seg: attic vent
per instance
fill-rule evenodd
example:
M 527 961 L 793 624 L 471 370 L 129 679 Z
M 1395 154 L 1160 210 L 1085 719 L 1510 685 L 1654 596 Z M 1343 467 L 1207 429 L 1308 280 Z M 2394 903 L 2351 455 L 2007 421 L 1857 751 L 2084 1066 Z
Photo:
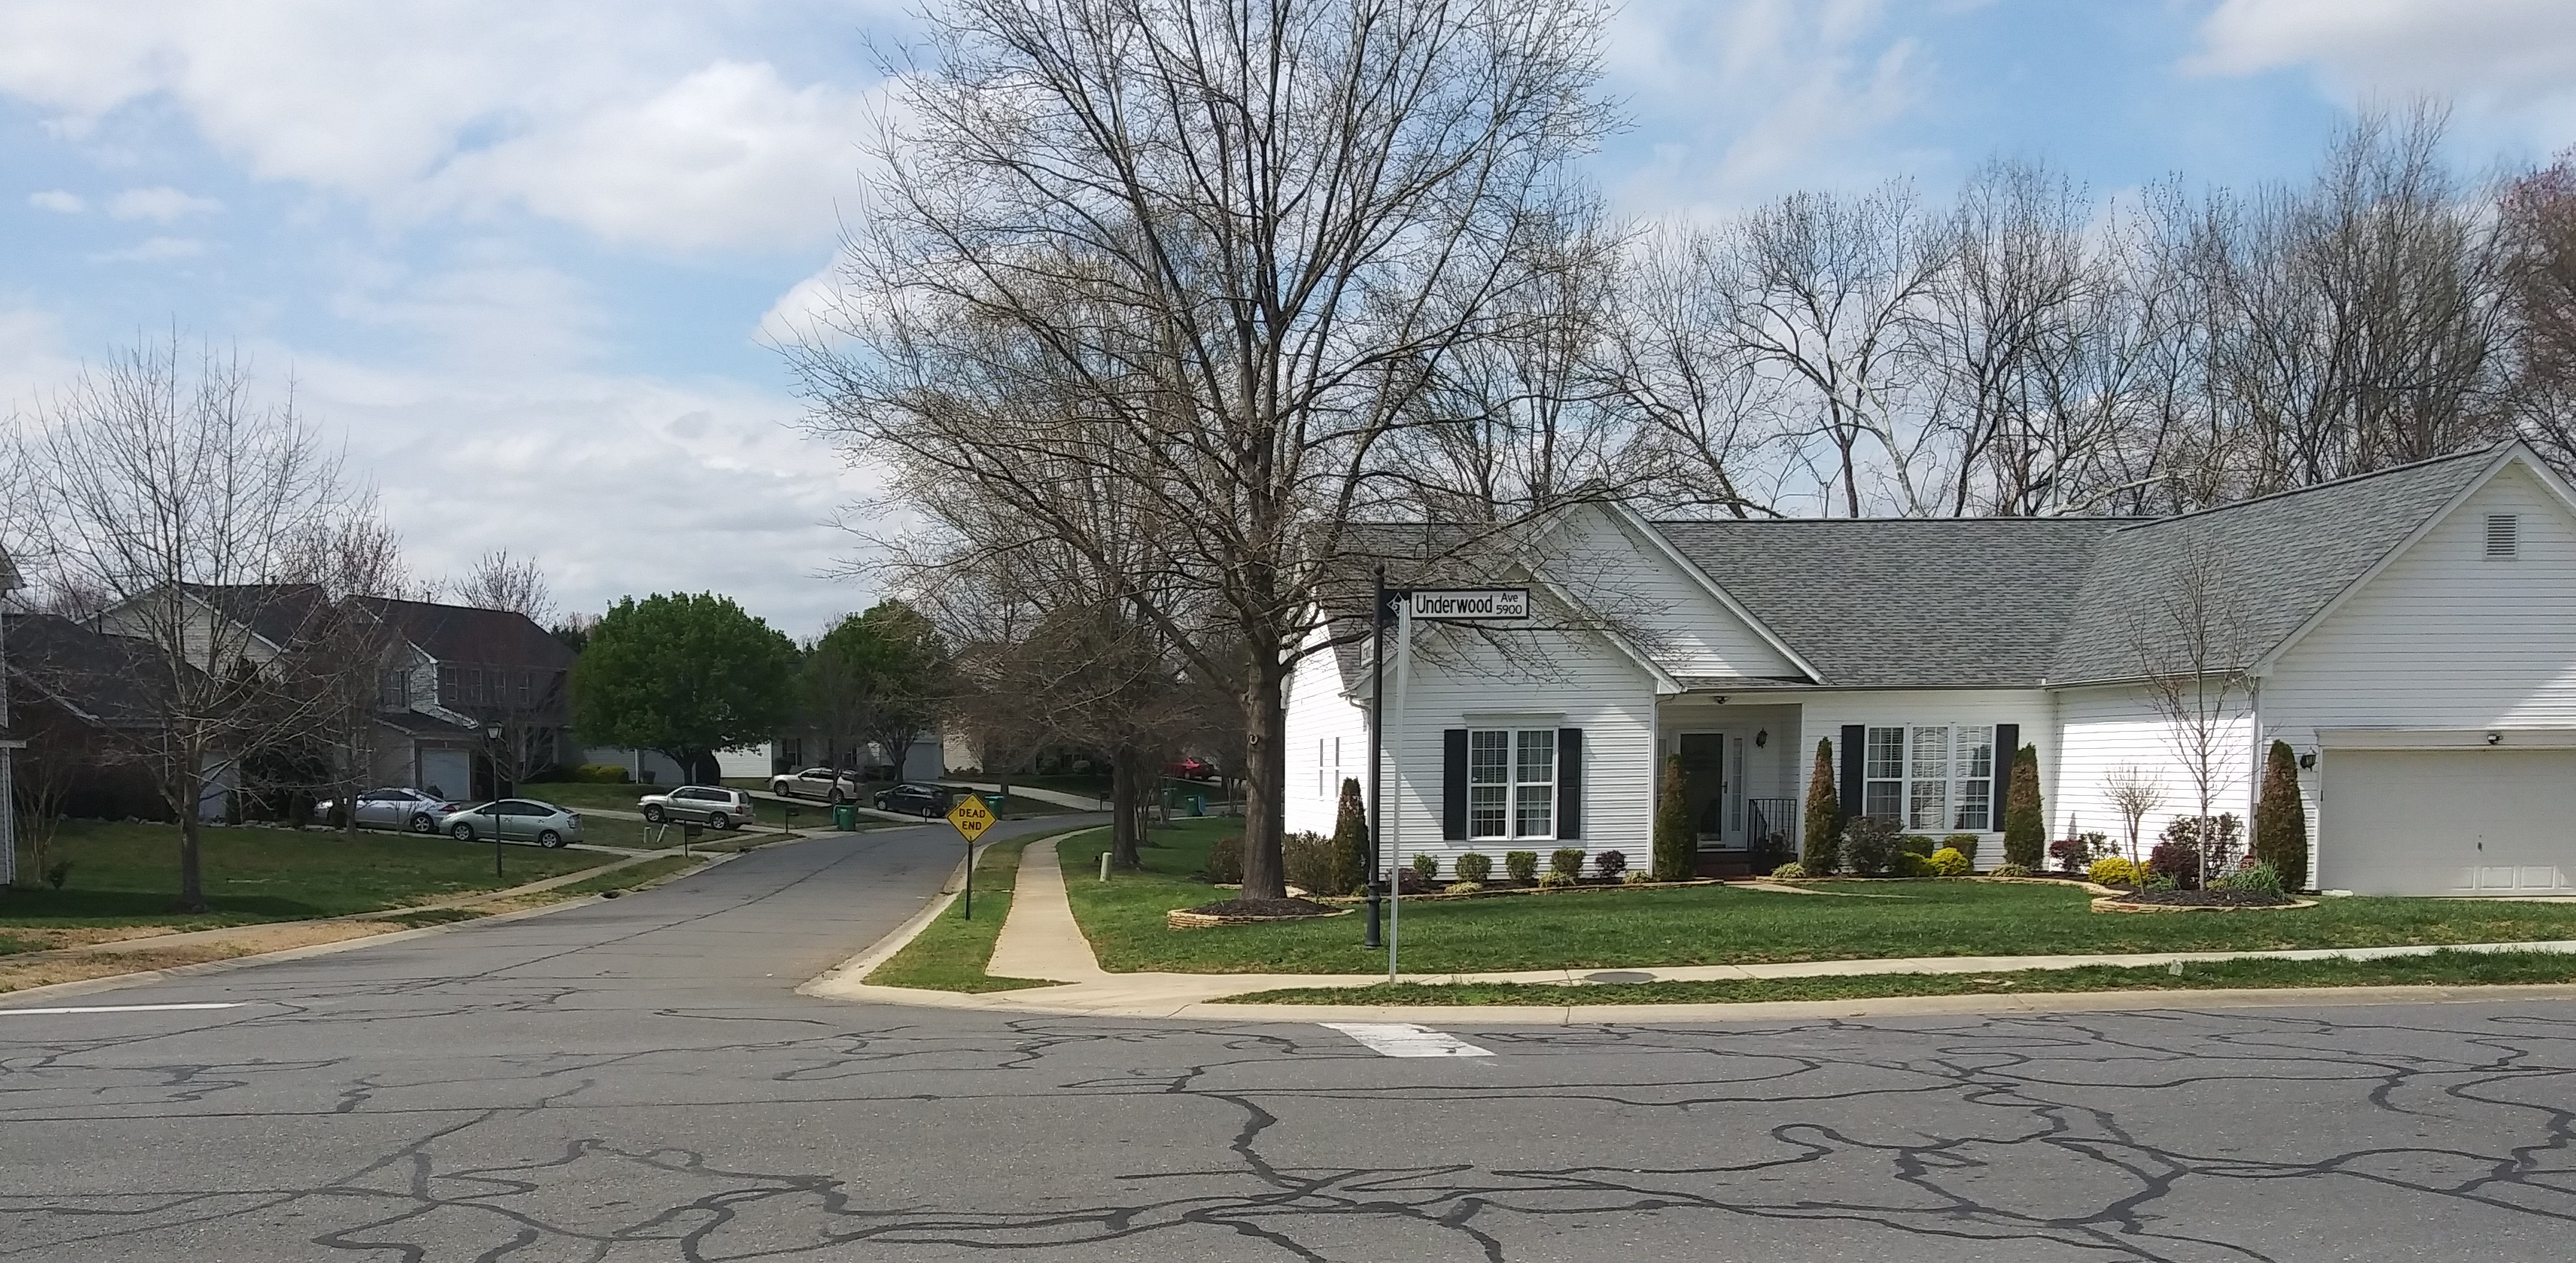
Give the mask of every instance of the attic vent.
M 2490 558 L 2511 558 L 2517 556 L 2518 534 L 2518 514 L 2492 514 L 2486 520 L 2485 555 Z

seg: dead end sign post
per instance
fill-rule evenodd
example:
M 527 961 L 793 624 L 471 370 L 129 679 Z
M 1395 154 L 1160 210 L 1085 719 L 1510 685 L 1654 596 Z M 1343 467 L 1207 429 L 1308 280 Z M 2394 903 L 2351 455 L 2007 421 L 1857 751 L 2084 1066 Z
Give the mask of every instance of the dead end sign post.
M 1398 739 L 1385 758 L 1399 803 L 1405 793 L 1400 761 L 1404 700 L 1410 673 L 1412 629 L 1415 620 L 1480 624 L 1522 624 L 1530 618 L 1530 596 L 1528 588 L 1432 589 L 1385 589 L 1381 577 L 1373 635 L 1382 634 L 1387 619 L 1393 618 L 1396 642 L 1394 711 Z M 1386 943 L 1390 984 L 1397 980 L 1400 930 L 1400 894 L 1403 869 L 1400 832 L 1402 810 L 1387 814 L 1372 797 L 1371 810 L 1377 814 L 1387 857 L 1385 884 L 1388 896 Z M 1381 717 L 1386 711 L 1382 673 L 1373 667 L 1373 687 L 1370 760 L 1373 775 L 1379 764 Z
M 975 843 L 995 822 L 995 816 L 980 796 L 969 795 L 948 812 L 946 818 L 966 842 L 966 875 L 962 895 L 963 919 L 972 919 L 972 885 Z

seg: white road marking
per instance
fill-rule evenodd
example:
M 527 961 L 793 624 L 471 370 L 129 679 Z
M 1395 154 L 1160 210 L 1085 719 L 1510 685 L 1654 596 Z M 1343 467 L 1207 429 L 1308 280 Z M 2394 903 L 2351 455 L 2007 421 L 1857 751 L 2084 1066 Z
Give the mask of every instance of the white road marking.
M 28 1015 L 64 1015 L 79 1014 L 218 1010 L 244 1006 L 246 1002 L 218 1002 L 144 1005 L 0 1009 L 0 1017 Z
M 1325 1027 L 1343 1032 L 1358 1042 L 1385 1056 L 1411 1058 L 1440 1057 L 1484 1057 L 1494 1055 L 1491 1051 L 1468 1043 L 1454 1036 L 1414 1024 L 1392 1023 L 1323 1023 Z

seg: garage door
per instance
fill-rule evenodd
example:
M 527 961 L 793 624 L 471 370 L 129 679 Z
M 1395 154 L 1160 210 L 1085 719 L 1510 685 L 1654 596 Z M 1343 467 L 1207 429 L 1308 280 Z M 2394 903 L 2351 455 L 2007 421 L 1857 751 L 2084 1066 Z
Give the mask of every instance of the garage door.
M 422 789 L 454 799 L 469 797 L 473 792 L 471 755 L 469 751 L 446 749 L 423 750 L 421 757 Z
M 2364 894 L 2461 895 L 2560 894 L 2576 889 L 2576 749 L 2473 748 L 2442 750 L 2329 749 L 2324 764 L 2315 879 L 2320 887 Z

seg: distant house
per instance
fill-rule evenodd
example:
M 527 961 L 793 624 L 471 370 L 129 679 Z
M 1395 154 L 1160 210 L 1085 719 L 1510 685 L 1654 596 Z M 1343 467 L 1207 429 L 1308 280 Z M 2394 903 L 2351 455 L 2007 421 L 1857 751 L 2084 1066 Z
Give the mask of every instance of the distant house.
M 506 776 L 514 778 L 580 757 L 570 732 L 568 681 L 576 655 L 540 625 L 518 612 L 379 598 L 357 598 L 357 604 L 394 634 L 396 644 L 381 671 L 378 738 L 374 755 L 375 783 L 418 788 L 453 797 L 483 797 L 495 792 L 487 752 L 493 729 L 500 729 Z
M 60 779 L 58 810 L 80 817 L 167 819 L 168 811 L 145 766 L 133 761 L 133 754 L 151 748 L 150 731 L 161 711 L 153 691 L 165 670 L 141 640 L 101 633 L 79 621 L 49 614 L 8 613 L 0 650 L 7 680 L 5 710 L 25 759 L 12 778 L 32 794 L 37 778 Z M 208 761 L 215 778 L 205 787 L 199 809 L 201 819 L 221 819 L 226 815 L 229 759 L 215 753 Z

